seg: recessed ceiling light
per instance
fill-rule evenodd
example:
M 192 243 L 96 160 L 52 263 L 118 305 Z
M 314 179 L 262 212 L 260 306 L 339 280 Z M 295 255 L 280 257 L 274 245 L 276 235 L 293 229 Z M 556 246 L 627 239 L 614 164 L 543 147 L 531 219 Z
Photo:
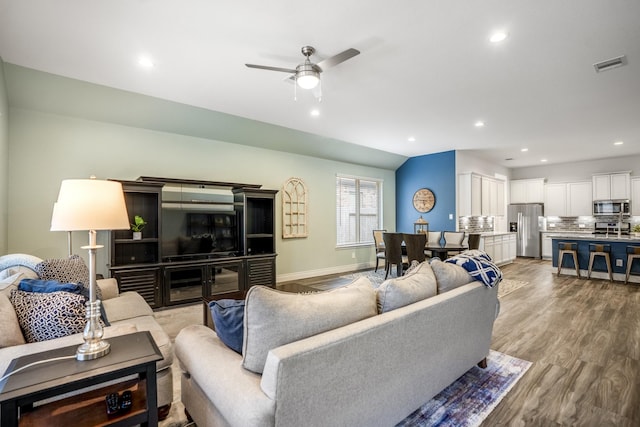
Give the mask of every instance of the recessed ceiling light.
M 502 31 L 497 31 L 492 34 L 489 39 L 491 43 L 498 43 L 505 40 L 506 39 L 508 35 L 506 32 Z
M 408 136 L 408 141 L 411 142 L 415 142 L 416 140 L 416 138 L 412 136 L 410 136 L 409 138 Z
M 539 161 L 543 162 L 547 162 L 549 160 L 545 159 L 542 159 Z
M 316 117 L 320 115 L 320 111 L 317 109 L 313 109 L 312 111 L 311 109 L 310 115 Z
M 618 145 L 622 145 L 625 143 L 622 141 L 617 141 L 613 143 L 615 144 L 614 145 L 620 146 Z
M 528 150 L 528 148 L 523 148 L 522 147 L 521 152 L 527 152 Z
M 141 67 L 148 68 L 153 68 L 154 66 L 154 64 L 152 60 L 148 57 L 141 57 L 138 59 L 138 63 Z
M 484 127 L 485 125 L 486 124 L 482 121 L 476 121 L 474 125 L 476 127 Z

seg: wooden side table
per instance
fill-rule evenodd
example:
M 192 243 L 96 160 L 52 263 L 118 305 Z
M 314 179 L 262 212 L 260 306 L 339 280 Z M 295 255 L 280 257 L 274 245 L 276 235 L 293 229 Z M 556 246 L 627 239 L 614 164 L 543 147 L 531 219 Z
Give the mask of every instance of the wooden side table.
M 112 425 L 125 426 L 133 425 L 158 426 L 157 401 L 156 362 L 163 359 L 161 353 L 148 331 L 108 338 L 112 350 L 104 357 L 88 361 L 78 361 L 74 359 L 58 360 L 30 367 L 7 378 L 0 385 L 0 423 L 3 427 L 40 425 L 55 426 L 87 425 L 96 426 Z M 19 357 L 12 361 L 5 374 L 36 361 L 74 355 L 77 349 L 76 345 Z M 132 390 L 132 408 L 128 411 L 107 417 L 105 399 L 108 393 Z M 32 404 L 48 399 L 86 388 L 93 388 L 67 398 L 40 405 Z

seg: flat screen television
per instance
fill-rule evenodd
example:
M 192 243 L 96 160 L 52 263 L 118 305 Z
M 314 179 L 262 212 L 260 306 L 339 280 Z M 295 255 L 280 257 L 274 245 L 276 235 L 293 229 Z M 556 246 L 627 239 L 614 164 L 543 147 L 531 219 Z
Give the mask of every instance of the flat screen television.
M 205 212 L 201 210 L 177 209 L 162 209 L 162 256 L 165 261 L 185 259 L 202 258 L 217 256 L 235 256 L 239 246 L 236 216 L 235 212 L 231 211 L 222 212 L 218 211 Z

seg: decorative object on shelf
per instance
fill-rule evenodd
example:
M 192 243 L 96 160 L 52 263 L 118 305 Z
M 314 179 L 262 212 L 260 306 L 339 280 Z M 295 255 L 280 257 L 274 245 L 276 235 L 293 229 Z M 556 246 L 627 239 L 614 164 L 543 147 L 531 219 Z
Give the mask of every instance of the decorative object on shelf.
M 133 240 L 141 240 L 142 238 L 142 231 L 144 227 L 147 223 L 143 218 L 142 216 L 136 215 L 135 215 L 134 219 L 134 223 L 131 224 L 131 229 L 133 232 Z
M 435 205 L 436 201 L 434 193 L 430 189 L 422 188 L 415 192 L 413 199 L 413 206 L 417 211 L 422 213 L 426 213 L 432 210 Z
M 428 235 L 429 229 L 429 224 L 421 215 L 414 223 L 414 234 L 423 233 Z
M 305 183 L 299 178 L 292 177 L 286 181 L 283 187 L 282 199 L 283 225 L 283 238 L 302 238 L 308 236 L 307 193 L 307 189 Z
M 635 235 L 635 237 L 640 237 L 640 224 L 637 224 L 633 226 L 632 231 Z
M 98 180 L 93 177 L 91 179 L 71 179 L 62 181 L 57 201 L 54 205 L 51 224 L 51 231 L 89 231 L 89 245 L 81 248 L 89 250 L 89 300 L 86 304 L 87 310 L 87 323 L 83 333 L 84 343 L 77 350 L 76 356 L 77 360 L 92 360 L 108 354 L 110 350 L 110 343 L 102 340 L 103 329 L 99 322 L 100 316 L 100 302 L 96 297 L 96 250 L 104 246 L 96 244 L 96 230 L 113 230 L 130 228 L 121 182 Z

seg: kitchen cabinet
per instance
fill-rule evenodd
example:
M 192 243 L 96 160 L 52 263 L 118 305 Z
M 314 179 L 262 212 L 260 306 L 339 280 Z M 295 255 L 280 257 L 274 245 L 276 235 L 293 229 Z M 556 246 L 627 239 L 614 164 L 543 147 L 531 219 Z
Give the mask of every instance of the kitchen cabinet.
M 581 182 L 573 182 L 567 184 L 567 216 L 591 216 L 593 211 L 592 186 L 592 182 L 586 181 Z
M 567 183 L 550 183 L 545 185 L 545 189 L 544 212 L 546 216 L 567 216 Z
M 631 193 L 631 181 L 630 172 L 618 172 L 620 173 L 601 174 L 593 175 L 592 179 L 593 185 L 593 200 L 605 200 L 630 199 Z
M 546 216 L 566 216 L 570 217 L 581 216 L 592 216 L 592 183 L 588 181 L 582 182 L 558 183 L 549 183 L 545 185 L 545 191 L 544 212 Z
M 544 178 L 537 178 L 535 179 L 530 179 L 512 180 L 510 183 L 510 203 L 544 203 Z
M 504 195 L 505 182 L 503 180 L 474 173 L 467 173 L 458 175 L 458 216 L 505 216 Z
M 631 181 L 631 214 L 634 216 L 640 216 L 640 177 L 634 177 Z
M 542 251 L 541 255 L 543 259 L 551 259 L 552 257 L 552 238 L 553 234 L 551 233 L 543 233 L 541 234 L 542 246 Z
M 504 265 L 513 262 L 516 258 L 516 233 L 505 233 L 507 234 L 491 235 L 482 235 L 481 240 L 480 249 L 486 252 L 491 258 L 496 265 Z

